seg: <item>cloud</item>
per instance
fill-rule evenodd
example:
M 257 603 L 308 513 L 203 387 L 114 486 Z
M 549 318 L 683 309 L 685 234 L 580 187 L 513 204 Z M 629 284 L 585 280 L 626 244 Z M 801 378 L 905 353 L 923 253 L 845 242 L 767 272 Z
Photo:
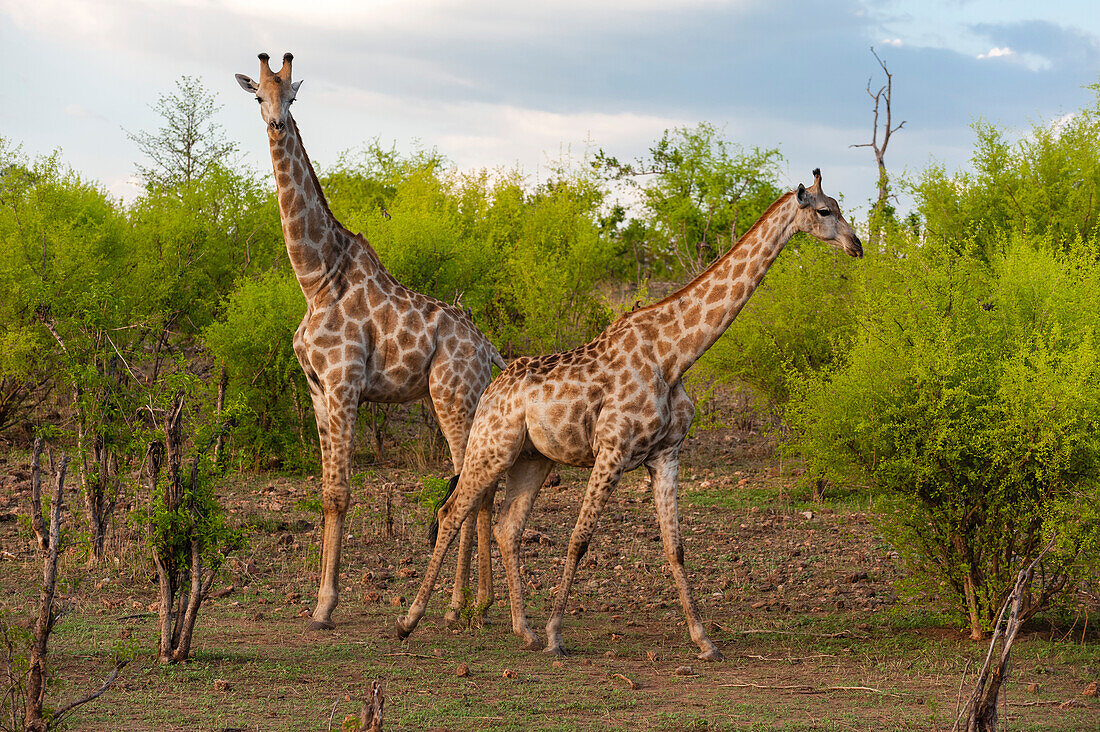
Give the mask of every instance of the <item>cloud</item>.
M 986 53 L 976 55 L 978 59 L 984 59 L 1006 57 L 1014 55 L 1014 51 L 1006 46 L 1004 47 L 994 47 Z
M 1067 27 L 1046 21 L 1034 20 L 1003 24 L 985 23 L 972 25 L 970 29 L 975 34 L 990 41 L 993 45 L 993 50 L 1007 49 L 1032 71 L 1076 71 L 1083 68 L 1097 68 L 1100 64 L 1100 39 L 1084 30 Z
M 883 38 L 880 42 L 881 44 L 894 47 L 900 47 L 903 45 L 903 41 L 899 38 Z

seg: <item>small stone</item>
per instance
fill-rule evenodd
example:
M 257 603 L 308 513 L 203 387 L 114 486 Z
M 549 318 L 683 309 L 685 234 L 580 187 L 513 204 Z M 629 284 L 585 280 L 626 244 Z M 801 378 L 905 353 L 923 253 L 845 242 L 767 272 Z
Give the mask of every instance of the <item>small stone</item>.
M 502 671 L 502 677 L 510 679 L 516 678 L 516 673 L 512 670 L 507 668 Z
M 460 662 L 456 668 L 455 675 L 464 678 L 469 676 L 469 666 L 464 662 Z
M 1096 697 L 1098 693 L 1098 685 L 1096 681 L 1093 681 L 1084 688 L 1081 693 L 1082 696 L 1091 697 Z
M 804 518 L 808 520 L 812 520 L 815 516 L 815 515 L 812 511 L 808 510 L 803 512 L 801 514 Z
M 215 691 L 224 692 L 229 690 L 230 686 L 229 682 L 223 679 L 215 679 L 213 682 L 213 687 Z
M 689 676 L 694 675 L 693 667 L 684 665 L 686 666 L 680 666 L 676 668 L 674 674 L 680 676 Z

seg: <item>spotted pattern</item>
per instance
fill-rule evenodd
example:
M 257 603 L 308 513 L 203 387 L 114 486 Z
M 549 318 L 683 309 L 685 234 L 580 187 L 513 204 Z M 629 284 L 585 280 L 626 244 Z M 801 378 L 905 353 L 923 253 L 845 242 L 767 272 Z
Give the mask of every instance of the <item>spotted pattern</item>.
M 398 621 L 398 634 L 408 636 L 422 617 L 444 555 L 463 521 L 502 476 L 506 477 L 506 497 L 494 532 L 500 548 L 509 586 L 513 630 L 532 649 L 544 646 L 527 624 L 519 566 L 519 545 L 528 514 L 548 472 L 554 463 L 592 468 L 546 630 L 546 651 L 564 653 L 561 625 L 569 590 L 579 562 L 590 542 L 601 510 L 624 472 L 644 465 L 650 473 L 663 544 L 691 635 L 705 660 L 722 657 L 705 633 L 685 570 L 677 504 L 679 452 L 695 412 L 681 381 L 683 374 L 730 325 L 792 235 L 804 231 L 857 257 L 863 254 L 858 238 L 841 216 L 834 200 L 822 194 L 815 170 L 815 185 L 781 196 L 735 246 L 696 279 L 660 302 L 628 312 L 589 344 L 568 352 L 515 360 L 487 389 L 478 406 L 457 488 L 439 512 L 439 536 L 422 584 L 406 616 Z
M 288 53 L 279 72 L 273 73 L 262 55 L 260 83 L 238 74 L 238 83 L 260 101 L 262 115 L 267 124 L 283 231 L 288 254 L 307 303 L 307 310 L 293 338 L 294 350 L 306 375 L 318 427 L 322 455 L 324 531 L 318 601 L 311 620 L 315 628 L 333 628 L 331 615 L 338 602 L 338 581 L 344 521 L 350 502 L 350 464 L 352 437 L 358 407 L 362 402 L 403 403 L 426 399 L 447 441 L 456 472 L 461 467 L 477 404 L 491 377 L 491 366 L 506 367 L 502 357 L 464 311 L 405 287 L 388 272 L 365 239 L 343 227 L 331 213 L 289 108 L 298 90 L 290 75 L 292 58 Z M 487 606 L 492 596 L 490 556 L 492 495 L 488 496 L 477 518 L 479 574 L 478 605 Z M 476 521 L 465 521 L 450 615 L 456 619 L 468 577 Z

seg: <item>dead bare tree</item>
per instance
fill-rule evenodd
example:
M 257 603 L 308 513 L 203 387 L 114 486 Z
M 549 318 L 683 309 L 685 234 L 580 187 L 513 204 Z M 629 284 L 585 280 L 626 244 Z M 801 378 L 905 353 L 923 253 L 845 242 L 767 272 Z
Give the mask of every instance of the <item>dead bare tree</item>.
M 51 496 L 49 525 L 46 529 L 42 511 L 41 484 L 41 457 L 44 447 L 43 438 L 37 438 L 34 444 L 32 460 L 32 523 L 44 554 L 43 565 L 43 581 L 38 615 L 33 627 L 26 682 L 24 728 L 28 732 L 43 732 L 56 725 L 68 714 L 78 707 L 99 697 L 112 685 L 127 662 L 123 660 L 117 662 L 113 672 L 98 690 L 68 703 L 56 710 L 47 713 L 44 707 L 48 677 L 46 666 L 49 638 L 60 615 L 55 606 L 58 565 L 61 546 L 61 517 L 64 482 L 69 460 L 65 455 L 57 463 L 49 450 L 50 467 L 53 483 Z
M 891 136 L 902 128 L 907 121 L 903 121 L 895 127 L 892 123 L 892 75 L 872 45 L 871 51 L 886 77 L 886 82 L 875 92 L 871 91 L 872 78 L 868 79 L 866 92 L 874 101 L 873 133 L 871 142 L 849 145 L 854 148 L 869 147 L 873 149 L 878 169 L 878 197 L 872 213 L 871 222 L 871 242 L 877 241 L 881 225 L 881 221 L 889 195 L 888 177 L 884 161 L 886 152 Z M 882 130 L 882 138 L 879 142 L 880 118 L 880 111 L 884 111 L 885 124 Z
M 985 661 L 976 681 L 974 692 L 960 713 L 951 731 L 958 731 L 964 715 L 968 713 L 965 732 L 996 732 L 998 695 L 1009 672 L 1009 661 L 1011 648 L 1021 625 L 1030 615 L 1022 611 L 1035 568 L 1052 547 L 1056 538 L 1056 533 L 1036 558 L 1026 567 L 1020 570 L 1014 588 L 1005 601 L 998 616 Z M 1001 640 L 1001 650 L 998 664 L 990 670 L 997 642 Z M 1006 612 L 1008 616 L 1002 627 Z

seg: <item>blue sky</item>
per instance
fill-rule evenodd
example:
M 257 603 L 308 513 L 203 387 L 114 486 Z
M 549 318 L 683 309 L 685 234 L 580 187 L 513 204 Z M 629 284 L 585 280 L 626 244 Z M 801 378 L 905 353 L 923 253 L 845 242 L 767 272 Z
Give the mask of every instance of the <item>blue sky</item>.
M 200 77 L 223 107 L 218 120 L 252 167 L 267 173 L 270 163 L 258 110 L 233 81 L 234 72 L 257 75 L 256 53 L 295 53 L 295 78 L 305 79 L 294 110 L 310 155 L 322 166 L 375 137 L 400 149 L 435 147 L 462 169 L 520 166 L 534 181 L 564 155 L 579 157 L 598 146 L 623 160 L 640 154 L 669 127 L 712 122 L 737 144 L 779 147 L 787 160 L 784 185 L 795 186 L 820 165 L 828 193 L 842 194 L 848 208 L 863 208 L 874 193 L 876 175 L 870 150 L 849 145 L 869 141 L 872 107 L 864 87 L 881 79 L 869 48 L 873 44 L 894 75 L 894 114 L 907 125 L 891 141 L 886 163 L 891 172 L 915 174 L 935 159 L 952 170 L 966 167 L 973 139 L 969 124 L 980 117 L 1019 130 L 1091 104 L 1095 95 L 1084 86 L 1100 81 L 1100 16 L 1090 0 L 1044 3 L 983 0 L 654 0 L 546 0 L 542 3 L 427 0 L 0 0 L 0 55 L 9 85 L 0 109 L 0 134 L 33 156 L 58 149 L 73 168 L 120 196 L 134 196 L 133 165 L 138 153 L 124 132 L 158 128 L 151 106 L 183 74 Z

